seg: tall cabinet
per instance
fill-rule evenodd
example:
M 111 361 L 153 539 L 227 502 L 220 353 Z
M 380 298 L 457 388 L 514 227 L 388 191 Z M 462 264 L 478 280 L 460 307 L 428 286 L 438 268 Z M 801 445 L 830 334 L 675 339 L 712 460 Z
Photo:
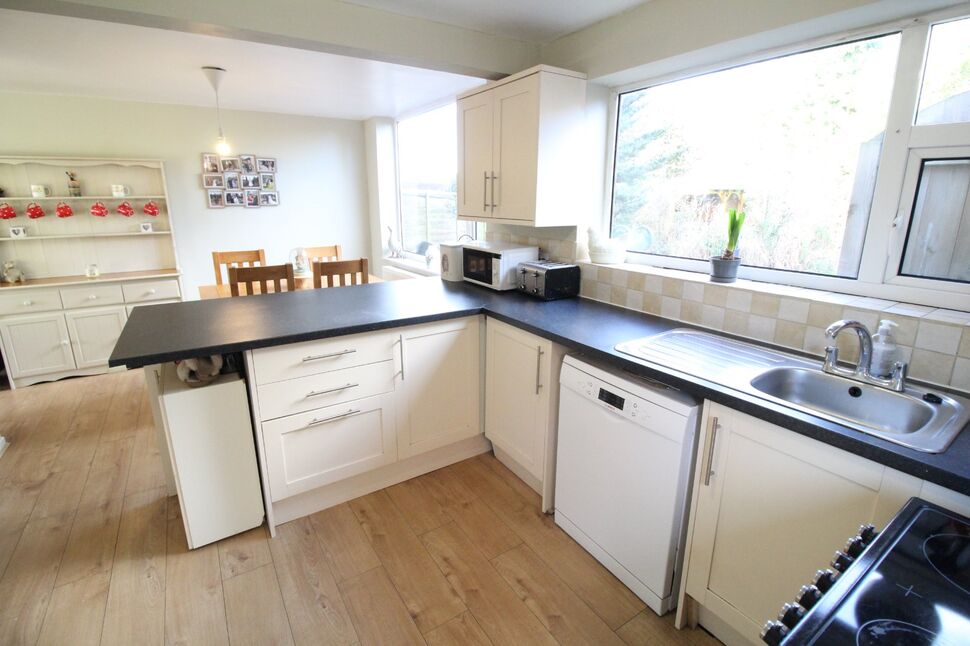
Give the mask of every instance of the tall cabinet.
M 588 181 L 591 174 L 584 166 L 590 159 L 585 123 L 586 80 L 583 74 L 546 66 L 538 66 L 462 95 L 458 101 L 458 216 L 462 220 L 537 226 L 564 226 L 577 224 L 589 205 L 590 193 Z
M 0 351 L 10 384 L 15 387 L 77 375 L 105 372 L 110 354 L 132 310 L 137 306 L 181 300 L 181 293 L 163 165 L 159 160 L 68 158 L 0 157 L 0 206 L 15 216 L 0 220 L 0 262 L 13 261 L 28 280 L 14 284 L 0 282 Z M 72 173 L 80 183 L 80 196 L 70 195 L 67 173 Z M 107 211 L 102 217 L 91 214 L 92 207 L 99 202 Z M 49 196 L 33 197 L 33 191 L 47 189 Z M 28 206 L 35 216 L 37 207 L 44 213 L 41 217 L 28 217 Z M 128 195 L 114 197 L 113 186 Z M 126 215 L 125 202 L 134 212 Z

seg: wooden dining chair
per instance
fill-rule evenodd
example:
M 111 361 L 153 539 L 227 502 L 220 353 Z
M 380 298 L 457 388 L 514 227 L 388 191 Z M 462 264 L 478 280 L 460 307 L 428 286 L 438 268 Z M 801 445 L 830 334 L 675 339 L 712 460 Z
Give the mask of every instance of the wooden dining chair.
M 232 267 L 257 266 L 266 266 L 265 250 L 261 249 L 253 250 L 212 252 L 213 263 L 217 285 L 223 285 L 222 266 L 225 265 L 227 270 Z
M 365 284 L 369 282 L 368 261 L 365 257 L 353 260 L 320 262 L 313 262 L 313 282 L 314 288 L 322 288 L 323 278 L 326 275 L 328 287 L 343 286 Z
M 311 263 L 315 262 L 338 261 L 342 259 L 340 245 L 328 245 L 330 246 L 304 247 L 308 259 Z
M 288 264 L 256 267 L 228 267 L 228 273 L 230 292 L 233 297 L 284 291 L 283 287 L 284 283 L 287 291 L 294 291 L 296 287 L 292 265 Z M 240 285 L 245 285 L 245 293 L 240 293 Z M 254 285 L 259 285 L 259 292 L 254 291 Z M 268 288 L 272 283 L 273 289 Z

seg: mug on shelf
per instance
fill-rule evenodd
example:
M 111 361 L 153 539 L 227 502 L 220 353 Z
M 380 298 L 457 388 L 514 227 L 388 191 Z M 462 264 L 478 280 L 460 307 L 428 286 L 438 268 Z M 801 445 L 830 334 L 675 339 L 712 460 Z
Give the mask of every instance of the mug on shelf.
M 52 195 L 50 187 L 47 185 L 39 184 L 31 185 L 31 196 L 36 199 L 46 198 Z
M 71 206 L 65 202 L 60 202 L 55 206 L 55 211 L 56 215 L 60 218 L 65 218 L 73 216 L 74 214 Z
M 41 206 L 36 202 L 32 202 L 27 205 L 25 211 L 27 215 L 31 219 L 35 219 L 40 218 L 45 216 L 45 212 Z
M 148 201 L 143 207 L 143 213 L 147 215 L 154 216 L 158 216 L 159 212 L 159 207 L 157 203 L 153 201 Z
M 134 215 L 135 211 L 134 208 L 129 201 L 125 200 L 117 206 L 116 211 L 120 214 L 126 217 L 130 217 Z
M 91 278 L 96 278 L 100 276 L 100 271 L 98 266 L 95 262 L 87 265 L 85 272 L 86 277 Z
M 90 208 L 91 215 L 98 217 L 106 217 L 108 213 L 108 209 L 104 203 L 100 201 L 96 201 Z
M 113 197 L 126 197 L 130 195 L 130 189 L 127 185 L 115 184 L 111 186 L 111 193 Z
M 27 231 L 25 227 L 9 227 L 9 234 L 11 238 L 27 238 Z
M 14 207 L 4 201 L 3 203 L 0 203 L 0 219 L 12 219 L 16 217 L 16 211 Z

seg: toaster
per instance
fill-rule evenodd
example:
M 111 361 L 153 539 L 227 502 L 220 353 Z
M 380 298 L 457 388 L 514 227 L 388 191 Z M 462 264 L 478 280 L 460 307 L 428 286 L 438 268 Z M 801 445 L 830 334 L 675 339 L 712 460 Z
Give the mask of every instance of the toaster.
M 517 269 L 517 290 L 544 300 L 551 300 L 578 296 L 580 289 L 580 268 L 574 264 L 538 260 L 519 263 Z

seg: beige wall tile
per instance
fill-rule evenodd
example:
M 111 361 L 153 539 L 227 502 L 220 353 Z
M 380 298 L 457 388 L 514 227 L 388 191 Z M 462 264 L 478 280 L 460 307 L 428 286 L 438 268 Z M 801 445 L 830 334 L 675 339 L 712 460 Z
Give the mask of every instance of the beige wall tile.
M 596 299 L 605 302 L 610 302 L 612 288 L 610 284 L 602 282 L 597 282 L 596 287 Z
M 724 308 L 727 304 L 727 299 L 729 291 L 728 288 L 709 284 L 704 286 L 704 301 L 706 304 Z
M 958 349 L 958 355 L 964 357 L 970 357 L 970 327 L 965 327 L 963 331 L 960 345 Z
M 788 298 L 782 298 L 779 305 L 778 318 L 788 321 L 805 324 L 808 320 L 809 306 L 809 302 L 805 300 Z
M 617 305 L 625 306 L 626 300 L 626 294 L 628 290 L 624 287 L 612 285 L 610 295 L 610 303 Z
M 702 305 L 700 302 L 688 300 L 683 300 L 681 303 L 681 320 L 688 322 L 697 324 L 701 323 L 702 317 Z
M 955 362 L 952 376 L 950 383 L 953 387 L 970 392 L 970 359 L 962 357 L 958 357 Z
M 893 316 L 888 318 L 898 324 L 895 330 L 895 336 L 898 344 L 910 346 L 914 346 L 919 323 L 919 319 L 906 316 Z
M 610 283 L 615 286 L 626 288 L 628 283 L 629 272 L 621 269 L 610 269 L 609 273 L 610 277 Z
M 643 291 L 645 283 L 645 275 L 637 272 L 631 272 L 628 277 L 627 287 L 632 290 Z
M 810 302 L 808 324 L 815 327 L 825 328 L 835 321 L 839 320 L 843 318 L 843 308 L 840 304 L 819 302 Z
M 646 312 L 655 315 L 661 315 L 661 302 L 663 297 L 657 293 L 651 293 L 645 292 L 643 296 L 642 310 Z
M 701 324 L 706 327 L 717 330 L 722 330 L 724 325 L 725 315 L 726 309 L 712 305 L 703 304 L 701 314 Z
M 807 352 L 822 354 L 828 343 L 825 337 L 825 331 L 822 327 L 806 326 L 805 337 L 802 348 Z
M 741 335 L 746 335 L 748 331 L 748 320 L 749 316 L 747 312 L 730 309 L 726 309 L 724 316 L 724 331 L 734 334 Z
M 780 298 L 776 295 L 759 293 L 752 293 L 751 313 L 760 316 L 773 318 L 777 317 L 780 302 Z
M 683 285 L 683 299 L 686 301 L 690 301 L 703 302 L 704 298 L 704 285 L 700 283 L 685 281 Z
M 627 289 L 625 306 L 631 309 L 640 310 L 642 309 L 643 299 L 643 292 L 635 290 L 631 288 L 632 289 Z
M 846 307 L 843 314 L 843 318 L 847 320 L 856 320 L 861 322 L 869 329 L 870 333 L 875 333 L 879 319 L 880 319 L 879 313 L 871 311 L 858 309 L 851 307 Z
M 680 320 L 681 318 L 681 303 L 680 299 L 667 296 L 663 296 L 661 303 L 661 316 L 668 318 Z
M 678 279 L 664 277 L 663 280 L 663 285 L 662 289 L 665 296 L 667 296 L 679 299 L 683 297 L 683 288 L 684 282 Z
M 956 357 L 916 347 L 913 352 L 909 368 L 909 373 L 913 378 L 939 384 L 948 384 L 952 375 Z
M 962 328 L 955 326 L 931 322 L 925 319 L 920 321 L 916 339 L 915 347 L 948 354 L 956 354 L 961 342 Z
M 750 312 L 752 300 L 752 292 L 744 290 L 740 288 L 727 289 L 726 306 L 727 308 L 744 312 Z
M 651 293 L 659 294 L 663 294 L 663 280 L 661 276 L 647 275 L 645 278 L 644 290 Z
M 776 323 L 776 319 L 768 317 L 751 314 L 749 317 L 748 336 L 764 342 L 773 342 Z
M 582 279 L 587 279 L 591 281 L 598 281 L 598 269 L 599 269 L 596 265 L 588 264 L 581 264 L 580 266 Z
M 787 347 L 799 349 L 803 347 L 807 327 L 805 324 L 784 320 L 777 320 L 774 337 L 774 342 Z
M 581 281 L 581 286 L 580 293 L 582 297 L 591 298 L 595 298 L 595 281 L 590 280 L 583 278 Z

